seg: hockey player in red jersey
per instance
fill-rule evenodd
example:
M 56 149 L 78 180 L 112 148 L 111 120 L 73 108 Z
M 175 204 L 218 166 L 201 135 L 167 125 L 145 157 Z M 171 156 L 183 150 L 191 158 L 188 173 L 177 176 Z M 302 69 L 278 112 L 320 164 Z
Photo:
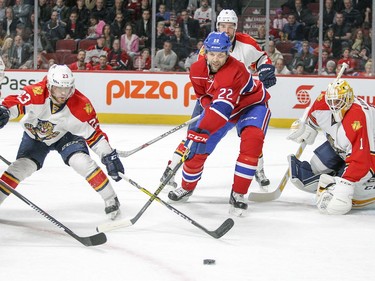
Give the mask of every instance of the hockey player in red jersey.
M 255 173 L 259 156 L 262 152 L 263 143 L 270 116 L 270 111 L 267 105 L 269 95 L 265 89 L 263 83 L 253 78 L 246 66 L 242 63 L 230 56 L 231 44 L 230 37 L 224 32 L 214 32 L 209 34 L 204 43 L 205 53 L 205 58 L 192 64 L 190 74 L 190 79 L 196 94 L 204 110 L 196 125 L 187 132 L 187 147 L 192 142 L 188 160 L 184 162 L 182 186 L 168 193 L 168 197 L 173 201 L 186 201 L 192 194 L 203 173 L 203 166 L 208 156 L 221 139 L 231 129 L 235 126 L 241 140 L 240 153 L 237 159 L 232 190 L 230 195 L 231 213 L 240 216 L 247 208 L 247 204 L 244 199 Z
M 75 80 L 71 71 L 66 65 L 58 65 L 54 64 L 49 70 L 47 75 L 41 82 L 24 87 L 23 91 L 18 95 L 10 95 L 5 98 L 0 105 L 0 129 L 6 125 L 8 120 L 24 115 L 21 121 L 24 131 L 16 159 L 0 177 L 0 205 L 7 197 L 10 192 L 1 186 L 1 180 L 13 188 L 17 187 L 19 183 L 36 171 L 42 168 L 45 158 L 50 151 L 55 150 L 60 154 L 65 164 L 71 167 L 79 174 L 84 177 L 94 190 L 98 192 L 105 202 L 105 212 L 114 220 L 120 211 L 120 204 L 116 194 L 107 176 L 89 155 L 88 146 L 97 154 L 105 165 L 110 176 L 116 181 L 120 180 L 119 172 L 123 173 L 124 169 L 116 151 L 110 146 L 107 136 L 100 128 L 96 113 L 90 101 L 75 88 Z
M 300 143 L 304 141 L 308 144 L 313 144 L 319 129 L 326 135 L 327 141 L 315 149 L 311 162 L 299 161 L 293 154 L 288 157 L 291 174 L 291 182 L 299 189 L 316 194 L 316 204 L 321 213 L 328 214 L 345 214 L 355 207 L 361 207 L 375 202 L 375 157 L 374 153 L 375 149 L 374 137 L 375 131 L 375 108 L 355 96 L 351 87 L 345 79 L 339 79 L 329 84 L 326 92 L 321 94 L 316 100 L 309 111 L 306 121 L 295 121 L 287 138 Z
M 241 62 L 250 69 L 259 73 L 259 78 L 263 83 L 266 88 L 273 87 L 276 83 L 275 69 L 271 61 L 266 52 L 262 51 L 260 47 L 252 37 L 247 34 L 236 32 L 238 24 L 238 18 L 235 12 L 232 10 L 223 9 L 217 17 L 216 27 L 218 32 L 225 32 L 233 43 L 229 54 Z M 270 183 L 264 172 L 263 156 L 261 153 L 255 177 L 261 187 L 265 190 L 267 190 Z M 161 179 L 162 182 L 168 173 L 180 161 L 184 148 L 184 142 L 183 140 L 177 148 Z M 193 112 L 192 117 L 199 115 L 203 111 L 198 99 L 198 101 Z M 200 51 L 199 59 L 204 58 L 205 54 L 204 47 L 202 47 Z M 177 185 L 172 177 L 168 184 L 176 187 Z

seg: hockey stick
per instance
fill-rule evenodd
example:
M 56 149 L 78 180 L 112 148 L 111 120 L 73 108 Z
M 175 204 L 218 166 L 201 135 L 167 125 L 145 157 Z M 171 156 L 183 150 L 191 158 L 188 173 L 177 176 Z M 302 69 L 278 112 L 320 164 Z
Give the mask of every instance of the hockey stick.
M 279 198 L 283 190 L 284 189 L 289 178 L 289 166 L 283 177 L 279 185 L 273 192 L 265 193 L 250 193 L 248 197 L 249 202 L 250 201 L 263 202 L 275 200 L 275 199 Z M 297 159 L 300 157 L 306 146 L 306 142 L 302 142 L 295 155 Z M 339 73 L 338 74 L 336 78 L 337 82 L 342 76 L 345 70 L 348 66 L 348 64 L 344 63 L 343 63 Z M 305 120 L 307 119 L 307 115 L 310 108 L 309 106 L 305 111 L 303 116 L 300 120 Z
M 124 151 L 118 150 L 117 151 L 120 157 L 127 157 L 141 150 L 158 141 L 166 137 L 175 132 L 188 125 L 193 123 L 198 120 L 200 116 L 199 115 L 189 120 L 170 130 L 147 142 L 140 146 L 134 149 L 128 151 Z
M 81 243 L 86 246 L 95 246 L 103 244 L 107 241 L 106 235 L 103 233 L 98 233 L 94 235 L 86 237 L 80 237 L 67 227 L 58 221 L 43 210 L 29 200 L 17 191 L 11 187 L 6 183 L 4 181 L 0 180 L 0 185 L 8 191 L 13 194 L 24 202 L 40 214 L 46 218 L 58 227 L 62 229 L 69 235 Z
M 11 166 L 11 162 L 6 159 L 0 155 L 0 160 L 1 160 L 6 164 L 9 166 L 10 164 Z
M 285 173 L 278 186 L 273 192 L 263 193 L 257 193 L 253 192 L 249 193 L 248 199 L 249 201 L 262 202 L 271 201 L 276 199 L 280 197 L 282 192 L 284 189 L 290 176 L 289 173 L 289 166 Z M 299 147 L 295 155 L 297 159 L 300 157 L 306 146 L 306 142 L 302 142 Z
M 160 203 L 171 211 L 178 215 L 193 225 L 202 230 L 212 237 L 217 239 L 222 237 L 224 235 L 233 227 L 234 223 L 233 219 L 229 218 L 224 221 L 216 230 L 212 231 L 209 230 L 192 219 L 186 215 L 158 197 L 156 197 L 153 199 Z M 150 197 L 152 198 L 154 196 L 150 191 L 145 188 L 142 187 L 137 183 L 131 179 L 127 178 L 125 175 L 121 174 L 119 175 L 126 181 L 146 194 Z M 103 231 L 104 231 L 102 228 L 103 226 L 99 227 Z M 127 226 L 130 223 L 126 223 Z M 106 230 L 110 230 L 107 227 Z

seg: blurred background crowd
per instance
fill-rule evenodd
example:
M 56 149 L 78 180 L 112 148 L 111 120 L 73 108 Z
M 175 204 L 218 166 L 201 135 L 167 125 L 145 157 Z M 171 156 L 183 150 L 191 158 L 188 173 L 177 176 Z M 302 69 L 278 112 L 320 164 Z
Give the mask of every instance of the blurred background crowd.
M 156 0 L 156 23 L 153 31 L 152 19 L 153 7 L 151 0 L 38 0 L 38 7 L 30 0 L 0 0 L 0 40 L 1 54 L 7 69 L 46 69 L 54 63 L 65 63 L 73 70 L 150 70 L 152 58 L 156 70 L 188 72 L 191 64 L 197 59 L 198 51 L 205 37 L 215 26 L 216 15 L 223 9 L 234 9 L 241 21 L 236 31 L 249 33 L 268 54 L 276 68 L 276 74 L 318 74 L 319 45 L 321 44 L 322 75 L 335 75 L 343 62 L 349 64 L 346 75 L 365 76 L 372 76 L 371 46 L 372 42 L 372 0 L 324 0 L 323 15 L 323 42 L 319 43 L 319 0 L 302 0 L 272 1 L 269 32 L 267 36 L 265 23 L 253 24 L 264 12 L 264 1 L 217 0 L 213 9 L 209 0 Z M 155 55 L 151 54 L 151 40 L 155 39 Z M 34 60 L 34 42 L 36 42 L 36 60 Z M 38 20 L 35 24 L 35 10 L 38 14 Z M 262 2 L 261 7 L 256 9 L 257 2 Z M 255 27 L 256 32 L 249 31 Z

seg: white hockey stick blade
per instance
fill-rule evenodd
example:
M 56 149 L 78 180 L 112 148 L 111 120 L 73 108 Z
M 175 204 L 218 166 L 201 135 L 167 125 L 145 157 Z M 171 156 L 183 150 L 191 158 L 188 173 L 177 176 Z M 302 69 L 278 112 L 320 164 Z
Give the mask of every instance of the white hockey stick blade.
M 128 219 L 122 219 L 124 220 L 113 221 L 99 225 L 96 228 L 97 232 L 107 232 L 122 228 L 128 227 L 133 225 L 133 223 Z

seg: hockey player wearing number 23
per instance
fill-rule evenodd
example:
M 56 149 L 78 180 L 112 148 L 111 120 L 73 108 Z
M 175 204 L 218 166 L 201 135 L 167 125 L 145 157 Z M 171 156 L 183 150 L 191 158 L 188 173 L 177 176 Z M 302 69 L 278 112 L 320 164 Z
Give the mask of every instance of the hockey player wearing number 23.
M 189 155 L 183 166 L 183 173 L 182 186 L 170 192 L 167 196 L 173 201 L 185 201 L 191 195 L 202 175 L 204 164 L 209 154 L 230 129 L 236 126 L 238 135 L 241 139 L 240 151 L 235 168 L 234 179 L 230 196 L 230 212 L 235 215 L 241 216 L 247 208 L 247 204 L 244 199 L 257 168 L 258 158 L 262 151 L 263 144 L 270 117 L 270 111 L 266 103 L 270 97 L 262 82 L 253 78 L 246 66 L 241 62 L 230 56 L 231 42 L 229 36 L 224 32 L 213 32 L 204 40 L 205 58 L 191 64 L 190 78 L 195 92 L 204 110 L 196 125 L 188 131 L 186 146 L 192 142 Z M 221 133 L 215 135 L 220 129 Z
M 89 99 L 75 88 L 75 79 L 70 69 L 65 65 L 56 65 L 51 66 L 45 78 L 40 82 L 25 87 L 19 95 L 10 95 L 5 98 L 0 105 L 0 128 L 4 127 L 9 119 L 24 115 L 21 121 L 24 131 L 16 159 L 0 177 L 0 204 L 6 199 L 10 192 L 1 186 L 1 180 L 13 188 L 17 187 L 19 183 L 36 171 L 42 168 L 45 159 L 50 150 L 55 150 L 59 153 L 66 165 L 70 166 L 79 174 L 84 177 L 94 190 L 101 196 L 105 203 L 105 212 L 111 219 L 115 219 L 120 212 L 120 204 L 116 194 L 107 176 L 89 155 L 88 146 L 96 153 L 105 165 L 110 176 L 116 181 L 120 180 L 119 172 L 124 173 L 124 168 L 118 157 L 116 150 L 112 149 L 108 141 L 108 137 L 100 128 L 96 113 Z
M 347 81 L 341 78 L 330 83 L 326 91 L 317 98 L 308 112 L 306 121 L 295 121 L 287 138 L 300 143 L 304 141 L 308 144 L 313 144 L 317 135 L 317 129 L 321 129 L 327 139 L 324 143 L 314 150 L 314 154 L 310 162 L 300 161 L 293 155 L 288 157 L 291 174 L 291 182 L 299 189 L 316 194 L 316 205 L 321 213 L 341 215 L 348 213 L 352 208 L 365 206 L 375 202 L 375 145 L 374 141 L 375 131 L 375 108 L 369 105 L 361 99 L 355 96 L 353 90 Z

